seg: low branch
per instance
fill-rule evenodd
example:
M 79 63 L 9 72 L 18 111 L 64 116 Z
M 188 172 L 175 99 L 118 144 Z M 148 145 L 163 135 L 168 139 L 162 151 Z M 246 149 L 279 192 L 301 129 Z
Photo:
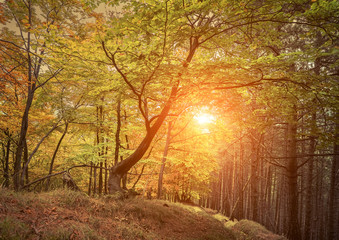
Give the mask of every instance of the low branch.
M 133 190 L 140 179 L 143 174 L 144 169 L 146 165 L 145 163 L 142 167 L 141 172 L 138 177 L 134 184 L 133 184 L 132 188 Z
M 24 179 L 26 170 L 28 167 L 28 166 L 34 155 L 37 151 L 42 143 L 56 128 L 60 126 L 60 125 L 57 124 L 62 120 L 60 119 L 49 131 L 43 138 L 42 136 L 42 138 L 36 146 L 28 158 L 26 163 L 24 165 L 23 170 L 21 176 L 22 180 Z
M 34 184 L 44 180 L 48 178 L 62 174 L 68 172 L 72 169 L 74 168 L 87 167 L 101 168 L 106 170 L 110 170 L 109 169 L 102 167 L 97 167 L 84 164 L 83 165 L 79 165 L 73 166 L 69 168 L 66 170 L 59 172 L 47 175 L 38 179 L 23 186 L 22 186 L 21 190 L 22 189 L 26 188 Z

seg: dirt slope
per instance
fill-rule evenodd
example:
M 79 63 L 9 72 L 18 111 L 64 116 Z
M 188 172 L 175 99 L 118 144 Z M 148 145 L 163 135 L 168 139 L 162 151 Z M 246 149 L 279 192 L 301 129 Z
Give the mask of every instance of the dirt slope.
M 101 239 L 164 239 L 169 240 L 192 239 L 203 240 L 208 239 L 213 240 L 254 239 L 284 239 L 279 236 L 273 235 L 268 231 L 259 230 L 263 238 L 252 237 L 243 230 L 250 231 L 246 228 L 250 225 L 241 221 L 235 224 L 231 224 L 218 215 L 209 214 L 201 209 L 157 200 L 144 200 L 139 198 L 127 199 L 122 201 L 116 200 L 111 195 L 97 199 L 91 198 L 82 193 L 62 190 L 39 194 L 29 193 L 17 193 L 0 188 L 0 239 Z M 224 223 L 229 224 L 228 229 Z M 271 237 L 266 238 L 265 234 Z

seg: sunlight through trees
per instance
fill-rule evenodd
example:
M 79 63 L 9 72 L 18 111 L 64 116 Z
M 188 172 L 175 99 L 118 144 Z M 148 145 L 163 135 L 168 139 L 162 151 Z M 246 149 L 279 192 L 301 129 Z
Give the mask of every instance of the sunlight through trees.
M 339 211 L 338 94 L 338 52 L 339 2 L 333 0 L 299 1 L 277 0 L 222 1 L 212 0 L 142 0 L 113 1 L 99 0 L 8 0 L 0 2 L 0 182 L 3 187 L 24 190 L 45 191 L 70 185 L 92 196 L 120 193 L 123 197 L 134 191 L 145 197 L 184 202 L 212 208 L 232 218 L 255 220 L 277 233 L 286 235 L 290 240 L 313 239 L 335 239 L 338 234 Z

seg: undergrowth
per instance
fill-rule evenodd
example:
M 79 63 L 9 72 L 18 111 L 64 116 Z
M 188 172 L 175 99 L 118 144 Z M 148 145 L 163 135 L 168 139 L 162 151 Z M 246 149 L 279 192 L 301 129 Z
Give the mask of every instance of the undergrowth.
M 285 239 L 280 236 L 274 235 L 259 224 L 244 220 L 231 224 L 228 218 L 222 215 L 199 207 L 167 202 L 159 200 L 147 200 L 140 198 L 122 199 L 118 196 L 112 195 L 94 198 L 89 197 L 84 193 L 67 190 L 56 190 L 44 193 L 22 192 L 18 193 L 0 188 L 0 240 L 25 239 L 44 239 L 48 240 L 71 239 L 92 239 L 96 240 L 107 239 L 135 239 L 156 240 L 160 239 L 173 240 L 194 240 L 234 240 L 238 239 L 255 240 L 271 239 L 280 240 Z

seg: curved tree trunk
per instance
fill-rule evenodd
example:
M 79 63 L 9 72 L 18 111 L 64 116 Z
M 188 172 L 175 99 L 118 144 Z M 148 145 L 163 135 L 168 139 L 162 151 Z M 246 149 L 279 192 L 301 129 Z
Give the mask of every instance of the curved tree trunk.
M 177 91 L 177 87 L 176 85 L 172 87 L 171 95 L 169 99 L 154 123 L 147 131 L 147 133 L 145 137 L 136 150 L 128 157 L 111 168 L 109 177 L 108 182 L 108 189 L 110 194 L 117 192 L 123 192 L 123 189 L 121 187 L 121 178 L 141 159 L 144 155 L 148 149 L 153 139 L 156 134 L 167 116 L 176 95 Z
M 65 124 L 65 128 L 63 133 L 59 140 L 55 150 L 52 157 L 50 165 L 50 167 L 48 175 L 51 175 L 53 171 L 54 162 L 56 157 L 56 155 L 59 149 L 63 139 L 64 138 L 66 134 L 68 129 L 68 124 L 70 123 L 66 122 Z M 47 180 L 45 190 L 48 191 L 50 182 L 50 178 L 47 178 Z

